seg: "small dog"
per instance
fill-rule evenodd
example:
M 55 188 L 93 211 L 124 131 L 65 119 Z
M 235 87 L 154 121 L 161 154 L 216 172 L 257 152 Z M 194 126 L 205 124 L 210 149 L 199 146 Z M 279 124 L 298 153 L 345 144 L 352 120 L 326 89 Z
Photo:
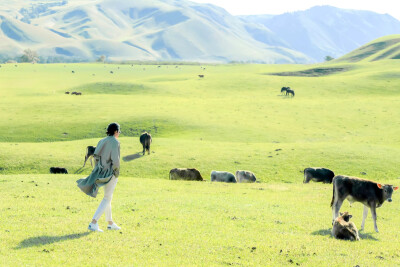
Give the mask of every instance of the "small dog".
M 359 241 L 360 239 L 358 234 L 358 230 L 353 222 L 349 222 L 349 219 L 353 216 L 348 213 L 349 212 L 343 212 L 345 213 L 340 213 L 340 216 L 336 218 L 333 224 L 332 233 L 333 236 L 337 239 L 349 240 L 354 241 Z

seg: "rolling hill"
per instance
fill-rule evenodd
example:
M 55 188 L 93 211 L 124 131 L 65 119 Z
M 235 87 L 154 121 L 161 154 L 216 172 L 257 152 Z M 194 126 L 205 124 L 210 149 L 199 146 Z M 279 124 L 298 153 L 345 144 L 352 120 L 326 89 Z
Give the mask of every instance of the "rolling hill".
M 400 34 L 392 35 L 379 38 L 362 46 L 359 48 L 337 59 L 335 62 L 347 62 L 374 61 L 388 59 L 400 59 Z
M 21 54 L 23 48 L 29 48 L 37 50 L 40 55 L 48 55 L 71 58 L 77 60 L 94 59 L 104 54 L 111 60 L 174 60 L 220 62 L 238 61 L 272 63 L 293 63 L 308 62 L 309 58 L 303 54 L 279 45 L 283 43 L 273 33 L 259 26 L 243 22 L 239 19 L 231 15 L 221 8 L 211 5 L 198 4 L 187 1 L 161 0 L 148 1 L 142 0 L 135 1 L 111 0 L 94 1 L 55 1 L 44 4 L 32 1 L 30 6 L 19 1 L 14 1 L 5 8 L 0 9 L 0 36 L 3 41 L 0 47 L 2 53 L 14 55 Z M 269 44 L 255 40 L 247 29 L 259 30 Z

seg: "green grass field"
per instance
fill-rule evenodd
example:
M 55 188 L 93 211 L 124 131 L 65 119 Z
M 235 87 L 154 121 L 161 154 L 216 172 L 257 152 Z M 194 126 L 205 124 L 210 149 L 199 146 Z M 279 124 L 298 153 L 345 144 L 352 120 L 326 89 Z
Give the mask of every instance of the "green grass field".
M 148 65 L 58 64 L 51 65 L 5 64 L 0 69 L 0 177 L 0 265 L 10 266 L 29 265 L 162 266 L 258 265 L 265 266 L 299 265 L 308 266 L 400 266 L 399 242 L 400 203 L 396 192 L 391 203 L 386 203 L 377 211 L 380 233 L 374 233 L 372 218 L 368 216 L 361 242 L 338 241 L 330 237 L 332 185 L 314 184 L 302 185 L 304 167 L 319 166 L 330 168 L 337 174 L 353 175 L 386 183 L 399 185 L 400 120 L 400 60 L 382 60 L 370 62 L 304 65 Z M 95 144 L 104 136 L 107 124 L 114 121 L 121 123 L 121 173 L 113 201 L 113 216 L 123 231 L 99 233 L 87 233 L 87 226 L 102 197 L 91 199 L 78 190 L 74 181 L 90 174 L 90 162 L 82 169 L 86 146 Z M 217 184 L 209 182 L 211 170 L 235 171 L 241 169 L 252 170 L 261 184 Z M 176 167 L 198 168 L 207 182 L 168 181 L 169 170 Z M 140 133 L 144 130 L 150 131 L 153 137 L 152 155 L 141 156 Z M 357 227 L 361 225 L 362 205 L 344 203 L 342 210 L 349 210 Z M 49 175 L 50 166 L 66 167 L 70 175 Z M 293 99 L 280 94 L 281 86 L 290 86 L 297 93 Z M 80 91 L 83 96 L 65 95 L 66 91 Z M 294 76 L 271 75 L 280 72 L 299 74 Z M 347 71 L 329 72 L 333 68 L 343 68 Z M 106 226 L 103 217 L 99 222 L 102 229 Z

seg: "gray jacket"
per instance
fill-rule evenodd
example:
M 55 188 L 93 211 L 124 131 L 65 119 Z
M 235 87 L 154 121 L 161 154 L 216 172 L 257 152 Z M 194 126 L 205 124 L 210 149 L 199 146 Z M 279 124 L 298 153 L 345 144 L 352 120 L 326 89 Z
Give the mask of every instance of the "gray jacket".
M 99 141 L 96 147 L 94 154 L 95 162 L 95 166 L 91 174 L 86 178 L 77 180 L 77 185 L 83 192 L 92 197 L 96 197 L 100 186 L 107 184 L 111 180 L 112 176 L 119 177 L 120 161 L 120 144 L 118 140 L 113 136 L 109 136 Z

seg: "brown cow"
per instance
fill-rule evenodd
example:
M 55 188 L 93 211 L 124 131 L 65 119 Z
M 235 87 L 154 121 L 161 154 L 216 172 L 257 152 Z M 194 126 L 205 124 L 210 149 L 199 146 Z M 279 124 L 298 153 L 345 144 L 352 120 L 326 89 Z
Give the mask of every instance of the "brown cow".
M 203 179 L 200 173 L 197 169 L 193 168 L 175 168 L 170 170 L 169 177 L 170 180 L 179 180 L 198 181 L 203 181 Z
M 349 219 L 353 216 L 348 213 L 349 212 L 343 212 L 345 213 L 340 213 L 340 216 L 336 218 L 333 224 L 332 233 L 333 236 L 338 239 L 348 240 L 355 241 L 359 241 L 360 239 L 358 233 L 358 231 L 354 223 L 349 221 Z
M 341 205 L 346 198 L 350 203 L 357 202 L 361 202 L 364 206 L 363 218 L 361 226 L 361 230 L 363 230 L 368 212 L 368 208 L 370 208 L 374 224 L 374 228 L 376 232 L 379 232 L 376 222 L 376 208 L 380 208 L 385 201 L 392 202 L 392 193 L 399 188 L 392 185 L 386 185 L 363 179 L 355 177 L 341 175 L 333 177 L 333 194 L 331 204 L 333 217 L 333 221 L 337 218 Z

